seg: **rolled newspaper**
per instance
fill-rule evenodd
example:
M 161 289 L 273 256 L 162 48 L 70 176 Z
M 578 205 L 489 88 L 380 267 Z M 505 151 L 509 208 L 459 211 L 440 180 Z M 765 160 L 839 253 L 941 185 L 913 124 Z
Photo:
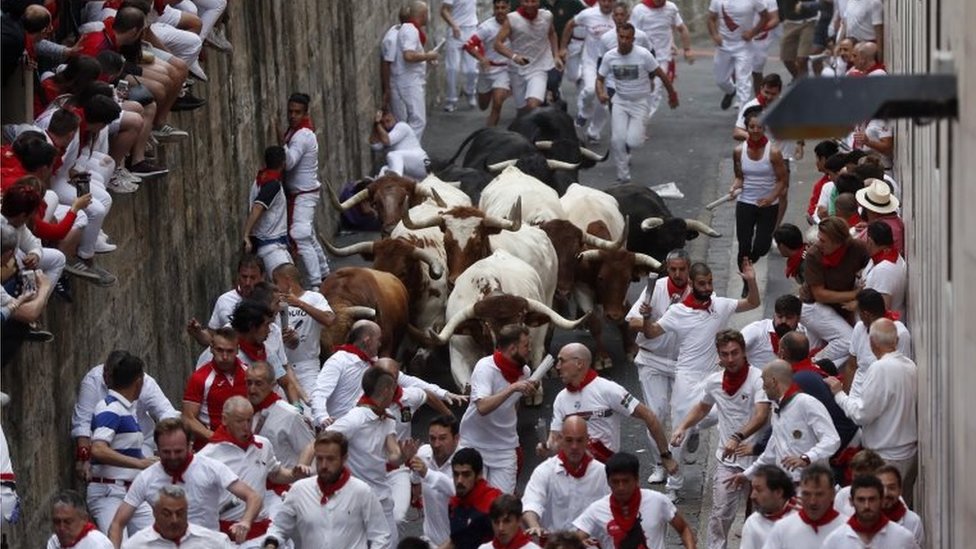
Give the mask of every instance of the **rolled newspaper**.
M 741 193 L 741 189 L 737 189 L 737 192 L 730 194 L 726 193 L 721 197 L 710 203 L 705 206 L 705 210 L 711 210 L 720 205 L 731 201 L 736 199 Z
M 529 378 L 529 381 L 536 382 L 540 381 L 554 365 L 556 361 L 551 355 L 547 355 L 541 362 Z

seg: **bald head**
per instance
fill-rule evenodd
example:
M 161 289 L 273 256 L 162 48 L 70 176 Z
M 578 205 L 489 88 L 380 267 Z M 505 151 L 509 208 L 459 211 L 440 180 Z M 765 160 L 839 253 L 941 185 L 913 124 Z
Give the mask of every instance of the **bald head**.
M 390 374 L 392 376 L 397 379 L 400 372 L 400 364 L 395 359 L 389 358 L 380 358 L 375 361 L 375 366 Z
M 35 34 L 47 30 L 51 23 L 51 14 L 44 6 L 37 4 L 33 4 L 26 7 L 23 17 L 23 22 L 26 33 Z
M 887 318 L 881 318 L 874 321 L 870 326 L 869 333 L 872 350 L 879 358 L 884 355 L 897 349 L 898 341 L 897 327 L 893 321 Z
M 792 383 L 793 373 L 792 369 L 789 363 L 781 359 L 770 361 L 763 369 L 763 376 L 788 385 Z
M 566 357 L 580 360 L 587 368 L 592 364 L 592 355 L 588 348 L 581 343 L 569 343 L 563 347 L 559 354 Z
M 877 45 L 871 42 L 861 42 L 854 47 L 855 57 L 854 62 L 855 68 L 862 72 L 866 71 L 877 62 L 877 58 L 878 50 Z
M 588 439 L 588 429 L 586 420 L 578 416 L 569 416 L 563 421 L 561 434 L 565 437 L 583 437 Z
M 809 343 L 808 339 L 803 333 L 796 331 L 791 331 L 782 337 L 779 344 L 779 357 L 791 363 L 802 361 L 809 357 Z

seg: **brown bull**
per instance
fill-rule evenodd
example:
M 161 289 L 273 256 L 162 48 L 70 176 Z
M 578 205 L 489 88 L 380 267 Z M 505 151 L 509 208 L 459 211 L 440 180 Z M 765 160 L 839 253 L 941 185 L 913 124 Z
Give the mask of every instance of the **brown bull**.
M 418 205 L 429 198 L 435 200 L 440 207 L 448 207 L 436 192 L 431 192 L 419 186 L 417 182 L 410 179 L 395 175 L 384 175 L 369 183 L 365 188 L 343 202 L 339 201 L 334 192 L 329 186 L 330 197 L 333 205 L 338 211 L 344 211 L 357 206 L 361 207 L 367 214 L 376 216 L 379 220 L 384 234 L 390 234 L 402 217 L 407 208 Z
M 320 290 L 327 298 L 336 315 L 336 321 L 332 326 L 322 328 L 322 347 L 328 348 L 345 343 L 350 328 L 355 321 L 369 315 L 363 315 L 364 308 L 369 308 L 375 311 L 373 319 L 382 329 L 382 342 L 379 352 L 379 357 L 394 357 L 405 334 L 408 318 L 408 293 L 403 283 L 392 274 L 368 268 L 349 267 L 339 269 L 331 273 L 322 283 Z

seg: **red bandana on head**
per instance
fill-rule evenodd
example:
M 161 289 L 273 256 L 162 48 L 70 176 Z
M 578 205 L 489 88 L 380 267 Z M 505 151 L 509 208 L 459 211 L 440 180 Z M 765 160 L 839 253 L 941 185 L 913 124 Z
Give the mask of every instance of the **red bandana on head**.
M 280 181 L 282 178 L 282 170 L 264 169 L 260 169 L 256 177 L 256 182 L 259 187 L 269 182 L 276 181 Z
M 902 520 L 907 513 L 908 510 L 905 504 L 900 499 L 896 502 L 896 506 L 891 509 L 886 511 L 882 510 L 883 513 L 890 521 L 898 523 Z
M 768 142 L 768 138 L 764 135 L 758 139 L 754 139 L 750 136 L 746 141 L 748 147 L 753 149 L 757 149 L 764 148 Z
M 282 398 L 272 391 L 259 404 L 254 407 L 254 412 L 259 412 L 269 408 L 276 402 Z
M 583 388 L 589 384 L 598 377 L 597 372 L 590 367 L 584 377 L 578 385 L 567 384 L 566 389 L 571 393 L 576 393 L 580 392 Z
M 344 467 L 340 476 L 336 482 L 326 485 L 318 476 L 317 481 L 318 485 L 322 493 L 322 496 L 320 501 L 322 505 L 325 505 L 332 496 L 337 492 L 347 483 L 351 476 L 349 469 Z
M 615 546 L 619 547 L 621 543 L 635 526 L 640 515 L 641 490 L 637 488 L 626 504 L 626 513 L 624 509 L 625 506 L 618 502 L 616 498 L 610 495 L 610 506 L 612 518 L 607 527 L 608 532 L 612 538 Z M 642 542 L 637 548 L 646 549 L 646 545 Z
M 518 549 L 523 547 L 532 542 L 531 537 L 522 530 L 520 529 L 509 543 L 503 544 L 496 538 L 498 537 L 492 539 L 492 549 Z
M 247 358 L 252 361 L 267 361 L 267 354 L 265 346 L 263 343 L 255 343 L 249 342 L 242 338 L 239 338 L 238 342 L 240 350 L 244 353 Z
M 722 380 L 722 385 L 723 391 L 730 396 L 735 395 L 745 382 L 747 379 L 750 367 L 748 363 L 746 363 L 739 371 L 734 373 L 727 369 L 724 370 Z
M 517 11 L 521 16 L 530 21 L 534 21 L 538 15 L 538 9 L 531 15 L 528 14 L 524 7 L 520 6 L 517 9 Z
M 510 359 L 500 352 L 496 350 L 493 354 L 493 360 L 507 382 L 511 384 L 517 382 L 523 374 L 523 367 Z
M 668 295 L 672 303 L 676 302 L 681 299 L 688 287 L 687 281 L 683 286 L 678 286 L 669 276 L 667 279 L 667 287 Z
M 815 533 L 818 533 L 818 528 L 826 525 L 840 515 L 836 510 L 832 508 L 827 511 L 820 519 L 816 520 L 812 519 L 802 507 L 799 511 L 799 515 L 802 521 L 812 527 Z
M 709 311 L 711 304 L 711 300 L 710 298 L 704 301 L 700 301 L 695 297 L 694 293 L 689 293 L 682 302 L 682 304 L 692 309 L 698 310 Z
M 883 513 L 882 513 L 874 525 L 869 526 L 865 525 L 859 521 L 856 515 L 852 515 L 847 522 L 856 533 L 872 536 L 876 534 L 890 522 L 889 518 Z
M 189 449 L 188 452 L 187 457 L 179 469 L 175 471 L 166 470 L 164 466 L 164 471 L 171 476 L 172 484 L 180 484 L 185 482 L 184 474 L 192 462 L 193 460 L 193 452 Z
M 227 442 L 234 444 L 242 450 L 246 451 L 249 446 L 253 445 L 258 448 L 262 448 L 263 445 L 259 442 L 257 442 L 253 434 L 252 434 L 248 440 L 242 442 L 233 437 L 229 432 L 224 425 L 220 425 L 208 442 L 213 443 Z
M 899 257 L 899 253 L 897 249 L 891 248 L 886 248 L 871 256 L 873 265 L 877 265 L 884 261 L 888 261 L 894 264 L 896 264 Z
M 834 268 L 840 265 L 840 264 L 848 250 L 850 244 L 845 244 L 839 247 L 833 252 L 829 254 L 823 253 L 822 254 L 821 262 L 824 267 L 830 268 Z
M 74 547 L 91 532 L 97 530 L 97 526 L 91 522 L 87 522 L 83 527 L 78 536 L 72 542 L 62 547 L 69 548 Z
M 798 274 L 800 265 L 801 265 L 804 258 L 804 249 L 802 248 L 795 252 L 788 257 L 785 273 L 787 278 L 792 278 Z
M 304 129 L 308 129 L 313 132 L 316 131 L 309 116 L 304 116 L 297 124 L 290 126 L 288 131 L 285 136 L 285 143 L 288 144 L 290 140 L 299 130 Z
M 419 35 L 419 38 L 422 46 L 425 46 L 427 38 L 425 33 L 421 27 L 417 22 L 413 21 L 408 22 L 415 27 Z
M 557 455 L 564 469 L 571 477 L 579 479 L 585 475 L 589 464 L 593 459 L 588 453 L 584 453 L 581 461 L 575 468 L 570 464 L 564 451 L 560 451 Z

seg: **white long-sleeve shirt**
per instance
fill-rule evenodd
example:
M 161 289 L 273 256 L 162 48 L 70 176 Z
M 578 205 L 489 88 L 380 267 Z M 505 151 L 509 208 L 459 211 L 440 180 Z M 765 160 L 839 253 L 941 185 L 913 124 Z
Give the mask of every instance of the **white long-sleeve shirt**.
M 777 522 L 767 536 L 763 549 L 782 549 L 821 548 L 825 539 L 848 520 L 846 516 L 840 514 L 827 524 L 816 528 L 804 522 L 799 513 L 794 513 Z
M 849 524 L 844 524 L 835 530 L 823 541 L 822 549 L 866 549 L 873 548 L 896 549 L 919 549 L 910 531 L 894 522 L 889 522 L 872 537 L 870 544 L 864 544 L 858 535 Z
M 156 422 L 163 419 L 180 417 L 180 413 L 174 407 L 151 375 L 145 374 L 143 387 L 136 404 L 136 416 L 144 437 L 143 454 L 149 456 L 156 454 L 153 434 Z M 97 403 L 103 401 L 109 393 L 104 381 L 104 364 L 99 364 L 91 369 L 82 380 L 73 413 L 71 434 L 72 438 L 86 437 L 90 438 L 92 434 L 91 428 L 93 412 Z
M 757 511 L 747 517 L 743 525 L 741 537 L 740 549 L 762 549 L 767 538 L 770 532 L 776 524 L 778 520 L 772 520 L 761 513 Z M 784 519 L 796 513 L 796 510 L 789 510 L 780 520 Z
M 450 538 L 449 500 L 455 495 L 455 488 L 452 478 L 452 467 L 451 463 L 453 455 L 448 457 L 443 464 L 438 465 L 433 455 L 433 450 L 429 444 L 425 444 L 418 449 L 416 456 L 424 462 L 428 469 L 425 477 L 420 479 L 422 497 L 424 504 L 424 514 L 423 531 L 425 536 L 432 542 L 433 546 L 439 546 Z
M 864 447 L 874 449 L 885 460 L 901 460 L 910 458 L 916 452 L 918 439 L 917 406 L 917 366 L 900 352 L 895 351 L 884 355 L 872 365 L 865 378 L 861 398 L 853 398 L 842 392 L 835 395 L 835 400 L 847 416 L 862 428 L 862 442 Z
M 354 354 L 340 349 L 327 359 L 323 365 L 318 375 L 315 388 L 311 396 L 314 420 L 320 424 L 329 418 L 337 419 L 353 408 L 362 394 L 361 382 L 363 373 L 369 368 L 370 364 Z
M 824 461 L 836 452 L 840 445 L 840 438 L 824 405 L 814 397 L 803 393 L 796 393 L 784 408 L 775 405 L 772 417 L 772 435 L 764 452 L 743 473 L 750 478 L 759 466 L 766 464 L 779 465 L 783 457 L 806 455 L 811 462 Z M 789 473 L 795 482 L 800 480 L 801 469 L 795 469 Z
M 314 439 L 314 431 L 299 411 L 293 406 L 283 400 L 279 400 L 264 410 L 255 412 L 253 420 L 254 433 L 270 440 L 274 449 L 275 457 L 286 467 L 294 467 L 298 462 L 299 455 Z
M 323 504 L 322 499 L 323 494 L 317 483 L 317 476 L 297 481 L 287 493 L 279 510 L 275 515 L 268 534 L 281 541 L 287 538 L 293 541 L 296 549 L 319 549 L 328 540 L 327 546 L 348 549 L 386 549 L 390 547 L 390 534 L 383 510 L 377 497 L 366 483 L 353 477 Z
M 868 329 L 860 319 L 855 325 L 851 335 L 851 341 L 848 353 L 856 359 L 857 367 L 849 393 L 849 397 L 860 398 L 864 385 L 864 381 L 871 366 L 878 360 L 871 349 Z M 897 350 L 907 357 L 911 358 L 911 336 L 904 324 L 900 321 L 894 321 L 898 336 L 898 343 Z
M 557 455 L 540 463 L 532 473 L 527 485 L 522 499 L 524 512 L 532 511 L 540 517 L 540 523 L 547 531 L 560 531 L 570 529 L 573 521 L 585 511 L 589 505 L 610 493 L 603 464 L 595 460 L 590 462 L 584 475 L 579 479 L 568 474 Z
M 286 153 L 285 176 L 285 189 L 290 194 L 307 191 L 313 191 L 321 188 L 318 179 L 318 145 L 315 132 L 308 128 L 301 128 L 293 134 L 284 146 Z
M 182 538 L 176 543 L 163 538 L 153 525 L 141 530 L 122 544 L 122 549 L 232 549 L 236 547 L 224 533 L 207 529 L 193 524 L 188 524 L 187 530 Z

